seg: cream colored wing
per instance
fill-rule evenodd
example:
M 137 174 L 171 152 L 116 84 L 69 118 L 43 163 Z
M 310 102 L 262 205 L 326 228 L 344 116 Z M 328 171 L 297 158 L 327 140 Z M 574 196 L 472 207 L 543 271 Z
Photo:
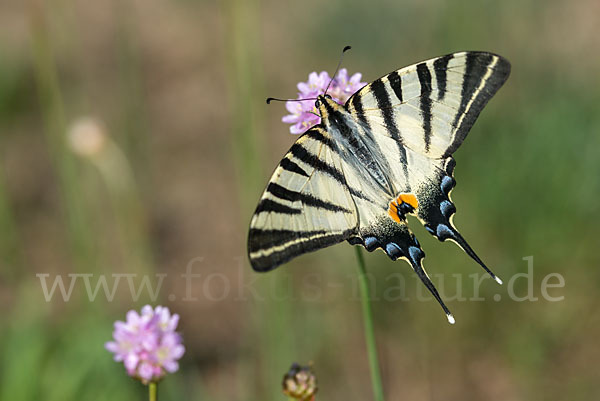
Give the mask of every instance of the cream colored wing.
M 251 220 L 248 241 L 248 255 L 253 268 L 257 271 L 268 271 L 301 254 L 323 248 L 348 239 L 357 231 L 357 219 L 356 206 L 342 170 L 341 161 L 326 131 L 318 125 L 306 132 L 295 142 L 276 169 L 263 195 Z
M 367 85 L 351 97 L 346 104 L 347 109 L 359 120 L 374 132 L 395 139 L 405 147 L 435 159 L 449 157 L 461 144 L 483 108 L 508 78 L 510 71 L 510 63 L 501 56 L 485 52 L 460 52 L 422 62 L 393 72 Z

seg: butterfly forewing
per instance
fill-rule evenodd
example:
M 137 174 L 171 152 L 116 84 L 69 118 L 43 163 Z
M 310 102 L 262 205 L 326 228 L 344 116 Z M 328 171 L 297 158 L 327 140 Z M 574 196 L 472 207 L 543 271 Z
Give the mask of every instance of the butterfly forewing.
M 275 171 L 258 205 L 251 222 L 248 243 L 249 256 L 253 268 L 258 271 L 268 271 L 298 255 L 325 247 L 346 240 L 356 231 L 357 219 L 355 204 L 346 184 L 339 156 L 327 132 L 317 126 L 301 136 L 285 156 Z
M 347 103 L 347 109 L 377 133 L 397 139 L 405 147 L 421 153 L 431 158 L 444 158 L 450 156 L 460 145 L 486 103 L 493 96 L 506 80 L 510 71 L 510 64 L 502 57 L 491 53 L 481 52 L 461 52 L 422 62 L 393 72 L 371 83 L 352 96 Z

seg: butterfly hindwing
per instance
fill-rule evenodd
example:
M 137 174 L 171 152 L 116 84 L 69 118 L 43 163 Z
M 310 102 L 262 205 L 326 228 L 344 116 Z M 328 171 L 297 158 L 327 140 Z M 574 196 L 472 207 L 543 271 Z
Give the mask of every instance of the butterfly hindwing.
M 341 161 L 327 132 L 318 126 L 304 133 L 290 149 L 276 169 L 259 203 L 251 221 L 248 242 L 248 250 L 251 263 L 256 271 L 268 271 L 298 255 L 325 247 L 348 239 L 355 231 L 357 224 L 356 208 L 352 197 L 346 185 L 344 176 L 341 169 Z
M 448 317 L 449 321 L 453 322 L 454 318 L 444 303 L 435 287 L 423 266 L 423 259 L 425 255 L 416 237 L 408 227 L 405 220 L 396 221 L 390 218 L 387 212 L 378 216 L 375 220 L 365 227 L 360 228 L 360 235 L 353 237 L 348 240 L 351 244 L 364 246 L 370 252 L 380 248 L 393 260 L 402 259 L 409 263 L 413 270 L 439 303 Z
M 473 259 L 493 278 L 500 283 L 502 282 L 482 261 L 459 232 L 454 225 L 453 220 L 456 208 L 451 199 L 451 192 L 456 183 L 453 177 L 453 172 L 455 165 L 454 158 L 450 157 L 440 161 L 439 167 L 428 177 L 423 179 L 423 183 L 416 192 L 416 197 L 419 202 L 419 207 L 416 211 L 416 215 L 430 234 L 440 241 L 444 241 L 449 240 L 455 243 L 469 256 Z
M 506 80 L 510 71 L 510 63 L 500 56 L 484 52 L 461 52 L 425 61 L 393 72 L 371 83 L 352 96 L 346 104 L 346 109 L 366 126 L 377 142 L 382 144 L 390 138 L 398 143 L 398 151 L 388 146 L 385 156 L 390 164 L 399 163 L 405 167 L 404 176 L 395 179 L 408 183 L 407 188 L 414 192 L 419 206 L 414 212 L 430 233 L 441 241 L 450 240 L 456 243 L 497 280 L 452 224 L 452 217 L 456 210 L 448 194 L 455 184 L 452 174 L 455 162 L 451 155 L 459 147 L 484 106 Z

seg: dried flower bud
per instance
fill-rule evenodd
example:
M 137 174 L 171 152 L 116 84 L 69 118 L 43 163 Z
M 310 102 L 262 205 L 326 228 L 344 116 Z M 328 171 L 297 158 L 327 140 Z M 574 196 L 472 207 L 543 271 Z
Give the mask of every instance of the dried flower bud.
M 316 381 L 316 377 L 312 371 L 311 366 L 305 366 L 303 367 L 296 363 L 293 363 L 288 372 L 284 375 L 283 382 L 283 391 L 285 395 L 300 401 L 307 401 L 312 399 L 317 391 L 318 390 Z

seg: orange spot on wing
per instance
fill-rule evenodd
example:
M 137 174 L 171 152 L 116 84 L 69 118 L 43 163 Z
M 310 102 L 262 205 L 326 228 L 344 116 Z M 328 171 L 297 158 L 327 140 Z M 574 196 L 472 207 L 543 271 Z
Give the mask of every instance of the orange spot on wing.
M 388 210 L 388 213 L 392 219 L 398 223 L 401 223 L 400 217 L 398 215 L 397 209 L 395 204 L 394 203 L 390 203 L 390 206 Z
M 416 196 L 413 194 L 407 193 L 409 194 L 401 194 L 394 200 L 389 203 L 388 213 L 392 219 L 398 223 L 402 222 L 398 208 L 402 203 L 406 203 L 410 205 L 414 209 L 418 209 L 418 202 Z
M 410 205 L 415 209 L 419 208 L 418 207 L 418 203 L 417 199 L 415 195 L 410 193 L 408 194 L 402 194 L 398 196 L 397 200 L 398 204 L 401 204 L 402 202 L 406 203 Z

